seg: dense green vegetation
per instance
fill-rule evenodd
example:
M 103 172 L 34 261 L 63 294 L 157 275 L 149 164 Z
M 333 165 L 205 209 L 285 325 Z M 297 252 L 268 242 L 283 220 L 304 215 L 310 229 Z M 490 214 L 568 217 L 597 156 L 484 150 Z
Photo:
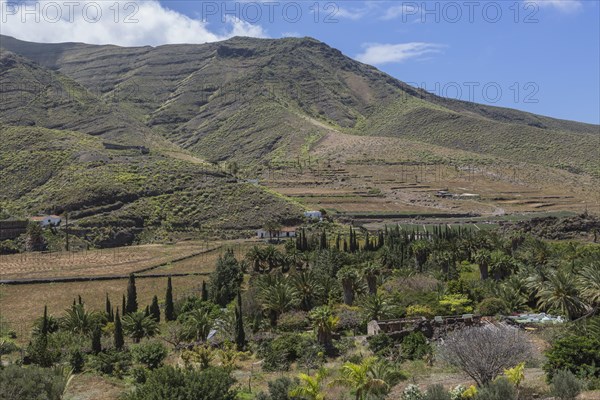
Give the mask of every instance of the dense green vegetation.
M 174 300 L 171 279 L 166 282 L 164 302 L 158 302 L 159 293 L 148 306 L 137 304 L 135 276 L 131 275 L 124 298 L 124 316 L 107 297 L 105 311 L 88 310 L 81 296 L 58 318 L 45 311 L 36 322 L 24 362 L 46 368 L 65 364 L 76 373 L 86 371 L 132 381 L 126 399 L 200 398 L 213 399 L 253 398 L 262 399 L 330 399 L 334 391 L 360 400 L 382 399 L 410 375 L 405 369 L 406 363 L 425 362 L 431 365 L 452 365 L 470 375 L 479 386 L 453 388 L 404 386 L 401 399 L 530 399 L 533 393 L 521 390 L 524 364 L 535 352 L 526 335 L 513 327 L 467 327 L 443 335 L 446 339 L 440 343 L 425 324 L 434 316 L 476 312 L 502 319 L 502 315 L 530 311 L 543 311 L 565 316 L 567 323 L 551 327 L 550 345 L 540 362 L 557 397 L 565 399 L 584 388 L 597 388 L 600 382 L 598 328 L 598 317 L 593 317 L 599 305 L 597 285 L 600 247 L 572 242 L 547 242 L 518 232 L 507 235 L 492 231 L 435 228 L 426 233 L 389 227 L 384 231 L 369 234 L 350 228 L 330 232 L 311 226 L 283 245 L 255 246 L 240 260 L 227 250 L 218 261 L 208 285 Z M 260 359 L 261 370 L 285 373 L 289 377 L 270 382 L 268 391 L 251 394 L 233 378 L 243 362 Z M 369 336 L 366 349 L 355 337 L 365 333 L 367 322 L 406 316 L 421 321 L 417 328 L 401 333 Z M 33 373 L 37 369 L 11 366 L 1 374 Z M 163 312 L 171 317 L 160 318 Z
M 162 153 L 146 155 L 133 151 L 104 150 L 100 140 L 80 133 L 36 128 L 7 127 L 0 125 L 0 134 L 3 144 L 0 154 L 0 182 L 5 189 L 0 200 L 0 207 L 14 217 L 25 217 L 42 213 L 69 214 L 73 234 L 83 239 L 91 246 L 102 247 L 128 244 L 143 240 L 162 240 L 177 232 L 200 232 L 231 231 L 235 228 L 237 234 L 245 229 L 258 228 L 272 219 L 291 222 L 298 219 L 301 211 L 297 206 L 256 186 L 237 182 L 233 177 L 214 166 L 176 159 Z M 264 205 L 268 205 L 268 215 L 262 212 Z M 64 246 L 64 237 L 57 242 Z

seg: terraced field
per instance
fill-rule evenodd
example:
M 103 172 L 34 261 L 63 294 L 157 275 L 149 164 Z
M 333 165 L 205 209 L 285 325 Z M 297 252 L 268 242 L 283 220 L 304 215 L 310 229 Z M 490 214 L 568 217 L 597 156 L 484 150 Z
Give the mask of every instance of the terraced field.
M 162 265 L 169 264 L 203 253 L 220 246 L 220 242 L 180 242 L 173 245 L 154 244 L 107 249 L 73 252 L 33 253 L 26 253 L 0 256 L 0 280 L 20 280 L 50 278 L 69 278 L 84 277 L 88 278 L 104 276 L 125 275 L 132 273 L 148 272 Z
M 398 138 L 378 138 L 354 136 L 331 130 L 311 151 L 310 156 L 295 164 L 283 164 L 263 174 L 261 181 L 274 191 L 287 196 L 311 209 L 323 209 L 339 217 L 369 219 L 369 215 L 382 219 L 397 218 L 423 218 L 448 215 L 464 216 L 469 214 L 494 218 L 504 215 L 557 212 L 577 213 L 583 211 L 600 212 L 600 198 L 595 186 L 599 184 L 598 180 L 588 175 L 574 174 L 559 169 L 543 168 L 530 164 L 512 162 L 498 158 L 433 146 Z M 434 195 L 442 189 L 455 194 L 477 194 L 472 198 L 440 198 Z

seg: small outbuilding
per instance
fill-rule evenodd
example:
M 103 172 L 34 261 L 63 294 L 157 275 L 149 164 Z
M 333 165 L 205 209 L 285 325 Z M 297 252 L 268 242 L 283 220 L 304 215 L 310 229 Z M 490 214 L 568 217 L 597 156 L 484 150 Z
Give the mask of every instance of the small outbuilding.
M 263 229 L 257 230 L 257 239 L 285 239 L 292 238 L 296 237 L 296 227 L 284 227 L 277 231 L 270 231 Z
M 30 218 L 31 221 L 39 223 L 42 227 L 53 226 L 58 226 L 61 222 L 62 220 L 60 216 L 54 215 L 47 215 L 43 216 L 35 216 Z
M 304 216 L 309 219 L 316 220 L 322 220 L 322 212 L 320 211 L 306 211 L 305 213 L 304 211 Z

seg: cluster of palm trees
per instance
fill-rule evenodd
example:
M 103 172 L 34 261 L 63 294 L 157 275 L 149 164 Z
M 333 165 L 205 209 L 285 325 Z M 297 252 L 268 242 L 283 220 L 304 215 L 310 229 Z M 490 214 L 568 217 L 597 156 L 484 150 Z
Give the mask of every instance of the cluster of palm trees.
M 275 245 L 261 246 L 256 245 L 251 248 L 246 255 L 246 259 L 255 273 L 262 273 L 271 272 L 279 268 L 287 272 L 291 267 L 300 270 L 307 266 L 309 262 L 308 253 L 303 252 L 296 250 L 290 246 L 288 246 L 286 253 L 281 252 Z
M 259 299 L 273 326 L 282 313 L 295 309 L 310 311 L 313 307 L 341 301 L 347 305 L 362 305 L 374 320 L 395 315 L 393 304 L 385 295 L 378 293 L 377 287 L 397 270 L 409 274 L 432 274 L 443 281 L 458 280 L 461 262 L 467 262 L 478 268 L 481 280 L 485 282 L 486 296 L 500 297 L 511 311 L 534 309 L 559 313 L 573 319 L 598 309 L 600 264 L 600 251 L 597 246 L 572 243 L 550 243 L 527 235 L 519 231 L 504 234 L 496 231 L 448 230 L 428 231 L 426 235 L 397 229 L 385 230 L 379 245 L 361 248 L 355 253 L 344 252 L 333 248 L 319 248 L 306 251 L 299 250 L 291 241 L 284 252 L 273 246 L 253 247 L 245 257 L 257 277 L 250 282 L 256 286 Z
M 47 317 L 50 321 L 56 321 L 56 324 L 51 322 L 52 326 L 56 326 L 56 330 L 60 329 L 78 335 L 87 336 L 92 335 L 95 329 L 99 328 L 106 327 L 108 323 L 113 323 L 116 321 L 110 321 L 106 313 L 93 310 L 87 310 L 84 303 L 78 303 L 65 310 L 64 315 L 58 320 L 51 316 Z M 141 339 L 148 337 L 152 337 L 159 333 L 159 326 L 157 321 L 143 311 L 137 311 L 120 316 L 120 321 L 122 325 L 123 332 L 132 339 L 133 343 L 139 343 Z M 115 325 L 111 325 L 113 331 Z

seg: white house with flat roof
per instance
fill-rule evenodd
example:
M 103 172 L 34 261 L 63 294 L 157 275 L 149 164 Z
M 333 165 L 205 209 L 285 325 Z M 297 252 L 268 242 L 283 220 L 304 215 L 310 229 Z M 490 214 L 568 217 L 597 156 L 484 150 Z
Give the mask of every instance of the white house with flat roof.
M 269 232 L 268 230 L 262 229 L 257 230 L 257 239 L 285 239 L 292 238 L 296 237 L 296 228 L 292 227 L 283 227 L 279 231 Z
M 304 216 L 309 219 L 323 220 L 322 219 L 322 215 L 321 211 L 306 211 L 305 213 L 304 211 Z

